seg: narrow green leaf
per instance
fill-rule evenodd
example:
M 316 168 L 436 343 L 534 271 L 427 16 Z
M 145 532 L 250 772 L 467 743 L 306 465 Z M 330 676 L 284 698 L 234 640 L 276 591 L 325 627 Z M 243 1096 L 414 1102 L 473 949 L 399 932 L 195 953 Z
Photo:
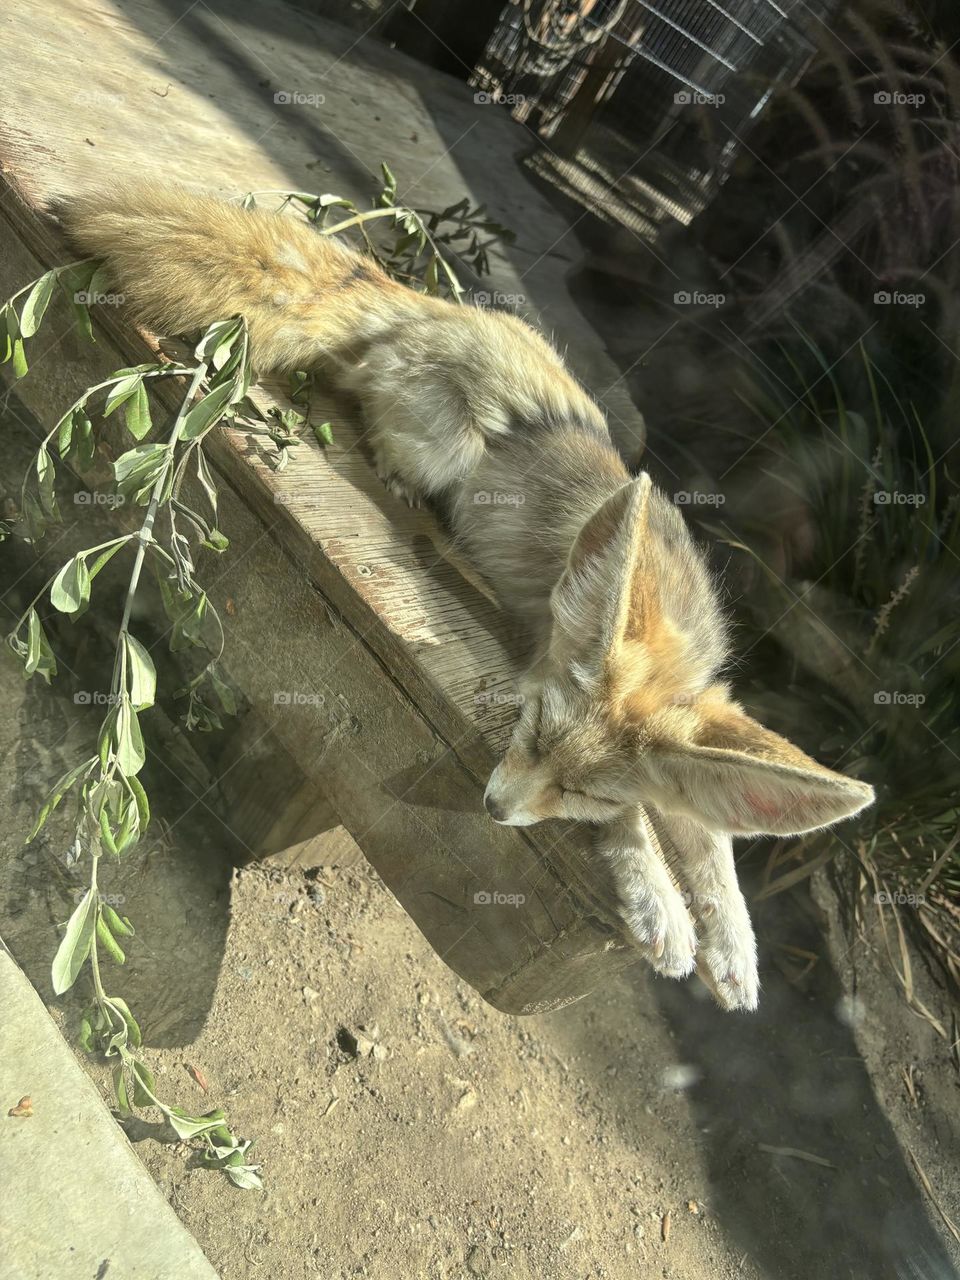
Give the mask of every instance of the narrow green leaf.
M 41 645 L 42 629 L 38 615 L 35 609 L 31 608 L 28 617 L 28 626 L 26 668 L 28 676 L 37 670 L 41 654 Z
M 88 293 L 92 281 L 99 268 L 96 260 L 88 260 L 66 266 L 59 269 L 58 274 L 60 287 L 71 300 L 77 292 Z
M 129 694 L 123 693 L 117 709 L 114 744 L 118 763 L 121 772 L 128 778 L 137 774 L 145 763 L 145 749 L 137 715 L 131 704 Z
M 23 494 L 20 516 L 26 538 L 33 544 L 39 542 L 45 534 L 47 526 L 46 518 L 38 498 L 25 490 Z
M 44 445 L 37 453 L 35 465 L 38 483 L 38 489 L 42 511 L 51 520 L 60 519 L 56 500 L 55 489 L 55 469 L 50 455 Z
M 145 384 L 141 379 L 137 385 L 134 395 L 126 401 L 125 410 L 125 416 L 126 426 L 132 436 L 138 441 L 144 438 L 152 428 L 152 423 L 148 397 Z
M 182 423 L 180 438 L 184 440 L 195 439 L 216 422 L 224 413 L 234 398 L 235 385 L 229 382 L 217 387 L 206 395 L 188 411 Z
M 229 540 L 219 529 L 213 529 L 208 536 L 202 540 L 202 544 L 215 551 L 221 553 L 228 549 L 229 545 Z
M 28 678 L 38 672 L 49 684 L 51 676 L 57 674 L 57 663 L 35 609 L 31 608 L 28 615 L 28 623 L 26 652 L 20 656 L 25 656 L 25 673 Z
M 204 454 L 202 446 L 198 446 L 196 451 L 197 459 L 197 475 L 211 508 L 215 519 L 217 515 L 218 492 Z
M 226 362 L 233 342 L 242 329 L 242 320 L 235 318 L 216 322 L 208 327 L 195 349 L 195 354 L 200 362 L 212 362 L 218 370 Z M 218 364 L 217 356 L 220 351 L 224 353 Z
M 221 677 L 215 666 L 209 669 L 211 683 L 224 712 L 230 715 L 237 715 L 237 706 L 233 690 Z
M 139 374 L 119 379 L 114 385 L 105 403 L 103 416 L 108 417 L 119 407 L 135 395 L 142 384 L 142 378 Z
M 94 1052 L 92 1018 L 91 1020 L 90 1011 L 85 1011 L 80 1020 L 78 1039 L 81 1048 L 88 1054 Z
M 68 922 L 65 933 L 52 964 L 51 976 L 54 992 L 59 995 L 71 988 L 89 954 L 97 920 L 97 900 L 89 888 Z
M 127 1047 L 129 1036 L 128 1029 L 124 1021 L 120 1028 L 111 1035 L 103 1051 L 106 1057 L 115 1057 L 120 1050 Z
M 57 270 L 50 270 L 37 280 L 23 305 L 20 318 L 20 330 L 23 336 L 28 338 L 33 336 L 39 328 L 57 282 Z
M 180 627 L 180 631 L 189 642 L 198 646 L 202 644 L 202 637 L 203 625 L 207 609 L 207 597 L 205 592 L 201 592 L 195 599 L 193 607 L 182 620 Z
M 58 424 L 57 449 L 62 459 L 69 450 L 73 436 L 75 419 L 79 411 L 72 408 L 68 413 L 63 416 Z
M 122 998 L 114 996 L 108 996 L 109 1003 L 118 1009 L 127 1026 L 129 1043 L 134 1047 L 140 1047 L 142 1040 L 141 1030 L 138 1023 L 132 1014 L 126 1002 Z
M 114 1069 L 113 1078 L 114 1087 L 118 1102 L 118 1109 L 123 1113 L 129 1114 L 132 1110 L 127 1090 L 124 1066 L 121 1061 Z
M 50 815 L 58 806 L 64 797 L 72 788 L 84 773 L 89 771 L 95 762 L 95 758 L 90 758 L 65 773 L 53 787 L 42 807 L 35 824 L 26 841 L 26 844 L 33 840 L 45 824 Z
M 95 304 L 98 297 L 107 292 L 113 281 L 111 269 L 106 263 L 97 263 L 91 276 L 88 288 L 91 304 Z
M 28 365 L 25 354 L 23 341 L 21 337 L 17 337 L 14 341 L 13 346 L 13 370 L 16 379 L 20 379 L 27 375 L 28 369 Z
M 333 445 L 333 436 L 332 425 L 329 421 L 319 424 L 313 424 L 313 431 L 319 443 L 323 446 Z
M 144 489 L 148 489 L 156 482 L 167 462 L 168 456 L 168 446 L 161 443 L 137 445 L 123 454 L 113 463 L 115 480 L 119 492 L 127 496 Z
M 135 802 L 125 795 L 121 823 L 116 835 L 117 856 L 122 855 L 135 844 L 139 838 L 139 821 L 138 810 Z
M 16 314 L 12 306 L 8 302 L 0 311 L 0 364 L 5 363 L 9 360 L 13 352 L 13 342 L 19 331 Z
M 309 395 L 312 385 L 311 374 L 305 371 L 299 370 L 289 374 L 288 394 L 294 403 L 302 403 L 309 399 Z
M 133 1101 L 136 1106 L 145 1107 L 155 1105 L 156 1083 L 153 1075 L 143 1062 L 136 1060 L 133 1065 L 134 1079 L 134 1092 Z
M 154 362 L 148 362 L 133 366 L 124 367 L 113 372 L 112 377 L 115 379 L 125 378 L 135 375 L 140 375 L 153 372 L 160 370 L 168 371 L 171 367 L 167 364 Z M 185 368 L 183 372 L 191 372 L 190 368 Z
M 119 551 L 126 545 L 126 541 L 120 541 L 113 546 L 105 549 L 98 555 L 89 568 L 89 574 L 91 581 L 97 576 L 102 569 L 113 557 Z
M 240 1189 L 252 1189 L 263 1190 L 263 1184 L 256 1167 L 242 1164 L 240 1167 L 226 1167 L 225 1172 L 230 1181 Z
M 288 432 L 293 433 L 303 425 L 306 420 L 306 415 L 294 409 L 288 409 L 280 412 L 280 421 L 283 426 Z
M 79 553 L 60 570 L 50 589 L 51 604 L 61 612 L 74 616 L 87 606 L 90 598 L 91 580 L 84 557 L 84 553 Z
M 147 649 L 132 635 L 124 633 L 123 640 L 127 663 L 128 689 L 133 709 L 138 712 L 154 705 L 156 690 L 156 673 L 153 661 Z
M 83 337 L 90 342 L 95 343 L 95 338 L 91 319 L 88 307 L 71 296 L 70 305 L 74 319 Z
M 116 704 L 110 710 L 102 723 L 98 740 L 98 757 L 105 773 L 107 771 L 113 747 L 115 732 L 117 709 Z
M 195 1118 L 184 1115 L 179 1108 L 170 1108 L 166 1110 L 168 1120 L 175 1131 L 181 1139 L 189 1139 L 209 1131 L 218 1126 L 222 1118 L 215 1119 L 207 1118 Z

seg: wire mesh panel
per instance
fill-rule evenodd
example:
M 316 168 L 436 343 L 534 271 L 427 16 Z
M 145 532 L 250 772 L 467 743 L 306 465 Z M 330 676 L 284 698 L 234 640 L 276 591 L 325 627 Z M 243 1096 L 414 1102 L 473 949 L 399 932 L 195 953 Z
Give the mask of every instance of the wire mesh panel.
M 639 155 L 655 148 L 662 164 L 676 167 L 676 183 L 697 190 L 686 199 L 691 215 L 715 191 L 732 162 L 742 136 L 762 110 L 776 83 L 795 79 L 814 50 L 804 26 L 829 10 L 829 4 L 802 0 L 512 0 L 505 7 L 472 78 L 474 85 L 509 106 L 516 118 L 527 123 L 547 145 L 539 167 L 554 170 L 574 164 L 593 169 L 592 193 L 597 183 L 618 186 L 617 171 L 634 170 Z M 598 154 L 605 156 L 601 176 L 596 173 Z

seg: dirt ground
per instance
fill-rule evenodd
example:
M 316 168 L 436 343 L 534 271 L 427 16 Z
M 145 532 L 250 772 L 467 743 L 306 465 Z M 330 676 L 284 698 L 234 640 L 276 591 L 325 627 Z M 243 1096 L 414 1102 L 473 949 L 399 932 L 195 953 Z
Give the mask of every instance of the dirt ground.
M 637 1277 L 767 1280 L 941 1280 L 956 1275 L 957 1252 L 916 1172 L 911 1151 L 947 1214 L 960 1219 L 958 1062 L 947 1041 L 906 1007 L 877 937 L 850 945 L 828 881 L 757 905 L 764 991 L 757 1016 L 732 1016 L 715 1009 L 697 983 L 666 983 L 638 965 L 592 997 L 558 1012 L 519 1020 L 491 1009 L 444 966 L 370 868 L 287 870 L 265 864 L 236 871 L 239 846 L 157 710 L 148 727 L 154 745 L 147 778 L 160 837 L 102 884 L 139 928 L 124 969 L 109 980 L 141 1015 L 149 1059 L 164 1095 L 198 1111 L 223 1102 L 237 1131 L 255 1139 L 266 1190 L 244 1193 L 191 1163 L 187 1150 L 142 1136 L 136 1149 L 174 1207 L 223 1276 L 467 1280 L 488 1275 L 506 1280 L 633 1280 Z M 21 841 L 50 782 L 79 757 L 101 717 L 76 694 L 92 688 L 108 657 L 83 620 L 54 632 L 65 670 L 51 688 L 24 682 L 12 661 L 0 669 L 0 932 L 72 1040 L 81 998 L 55 1000 L 49 987 L 49 960 L 81 879 L 64 867 L 65 826 L 54 823 L 29 849 Z M 27 550 L 7 543 L 0 564 L 0 601 L 15 612 L 38 587 Z M 916 991 L 950 1031 L 948 1003 L 915 956 Z M 11 419 L 4 427 L 15 474 L 30 431 Z M 804 978 L 791 947 L 818 957 Z M 356 1056 L 350 1035 L 372 1040 L 372 1052 Z M 107 1073 L 83 1059 L 109 1099 Z M 758 866 L 749 864 L 744 881 L 755 886 Z

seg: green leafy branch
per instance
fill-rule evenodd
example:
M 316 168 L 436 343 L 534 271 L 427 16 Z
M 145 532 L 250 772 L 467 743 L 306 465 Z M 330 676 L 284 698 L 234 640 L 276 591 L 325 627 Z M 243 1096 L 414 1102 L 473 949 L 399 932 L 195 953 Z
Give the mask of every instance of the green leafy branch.
M 89 311 L 90 300 L 100 296 L 105 274 L 96 260 L 85 260 L 52 269 L 13 295 L 0 310 L 0 365 L 12 360 L 14 373 L 17 378 L 25 376 L 28 370 L 24 343 L 38 331 L 48 307 L 58 288 L 64 293 L 83 334 L 93 342 L 93 334 Z M 22 298 L 19 310 L 15 304 Z
M 339 196 L 296 191 L 269 190 L 246 193 L 241 202 L 244 208 L 255 208 L 257 197 L 281 197 L 280 210 L 291 204 L 300 209 L 310 223 L 327 235 L 357 232 L 364 249 L 392 276 L 431 295 L 445 295 L 460 303 L 465 291 L 447 257 L 450 253 L 480 275 L 489 273 L 488 251 L 498 243 L 513 243 L 516 235 L 489 216 L 483 206 L 472 207 L 466 197 L 440 211 L 411 208 L 397 202 L 397 180 L 387 165 L 382 163 L 383 186 L 374 208 L 362 212 L 352 200 Z M 388 223 L 391 239 L 377 243 L 369 232 L 380 220 Z M 331 224 L 328 219 L 334 210 L 348 210 L 349 216 Z
M 120 861 L 136 846 L 150 822 L 149 800 L 139 777 L 147 759 L 139 716 L 154 705 L 158 680 L 149 649 L 130 631 L 133 607 L 147 557 L 153 562 L 170 626 L 171 649 L 205 646 L 211 627 L 215 628 L 215 655 L 189 684 L 188 725 L 204 728 L 220 724 L 216 710 L 204 701 L 201 687 L 208 686 L 221 711 L 235 712 L 234 694 L 216 669 L 224 644 L 219 616 L 195 577 L 190 538 L 217 553 L 229 543 L 216 526 L 218 493 L 202 447 L 213 427 L 236 413 L 249 388 L 249 346 L 246 323 L 240 317 L 211 325 L 195 348 L 193 364 L 149 363 L 117 371 L 74 401 L 42 441 L 22 491 L 20 533 L 35 545 L 59 518 L 54 457 L 82 472 L 93 464 L 96 444 L 91 412 L 105 420 L 122 407 L 126 430 L 136 443 L 112 462 L 116 497 L 146 508 L 138 530 L 76 553 L 35 595 L 7 639 L 28 677 L 37 674 L 49 682 L 58 667 L 37 606 L 46 595 L 53 609 L 75 620 L 87 610 L 97 574 L 123 549 L 132 548 L 133 556 L 118 634 L 107 712 L 98 735 L 97 752 L 68 771 L 53 787 L 28 838 L 33 840 L 68 794 L 76 801 L 70 863 L 89 858 L 89 882 L 66 927 L 51 968 L 52 987 L 59 996 L 72 988 L 88 965 L 94 998 L 81 1017 L 80 1043 L 86 1051 L 114 1060 L 113 1079 L 120 1114 L 128 1115 L 134 1107 L 157 1107 L 180 1138 L 200 1143 L 202 1162 L 223 1171 L 240 1188 L 260 1187 L 258 1168 L 246 1161 L 251 1141 L 234 1136 L 219 1108 L 197 1117 L 158 1098 L 152 1073 L 141 1056 L 141 1028 L 125 1001 L 105 988 L 102 967 L 105 959 L 122 966 L 134 925 L 105 902 L 98 885 L 101 860 Z M 26 368 L 22 342 L 36 333 L 56 284 L 74 269 L 60 267 L 14 297 L 3 309 L 8 334 L 16 325 L 20 355 L 13 368 Z M 190 379 L 166 439 L 146 441 L 153 428 L 147 387 L 149 380 L 171 376 Z M 193 466 L 208 508 L 206 516 L 188 506 L 180 495 L 183 481 Z M 161 510 L 167 515 L 168 535 L 162 540 L 157 527 Z M 19 315 L 15 303 L 26 297 Z

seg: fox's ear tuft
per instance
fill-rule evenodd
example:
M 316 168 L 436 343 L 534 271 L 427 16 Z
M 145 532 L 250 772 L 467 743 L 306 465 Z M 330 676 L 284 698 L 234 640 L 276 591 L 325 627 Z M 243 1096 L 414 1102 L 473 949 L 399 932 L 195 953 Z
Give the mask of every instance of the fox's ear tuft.
M 653 747 L 641 758 L 641 770 L 652 801 L 668 812 L 685 813 L 711 829 L 739 835 L 795 835 L 822 828 L 860 811 L 875 799 L 871 786 L 821 766 L 785 738 L 763 727 L 730 701 L 711 710 L 692 743 Z
M 637 479 L 622 486 L 585 522 L 572 546 L 564 572 L 553 590 L 551 601 L 555 621 L 567 636 L 588 647 L 594 662 L 606 656 L 624 640 L 628 629 L 642 628 L 644 616 L 651 616 L 656 607 L 655 590 L 644 570 L 644 554 L 652 488 L 650 476 L 643 472 Z

